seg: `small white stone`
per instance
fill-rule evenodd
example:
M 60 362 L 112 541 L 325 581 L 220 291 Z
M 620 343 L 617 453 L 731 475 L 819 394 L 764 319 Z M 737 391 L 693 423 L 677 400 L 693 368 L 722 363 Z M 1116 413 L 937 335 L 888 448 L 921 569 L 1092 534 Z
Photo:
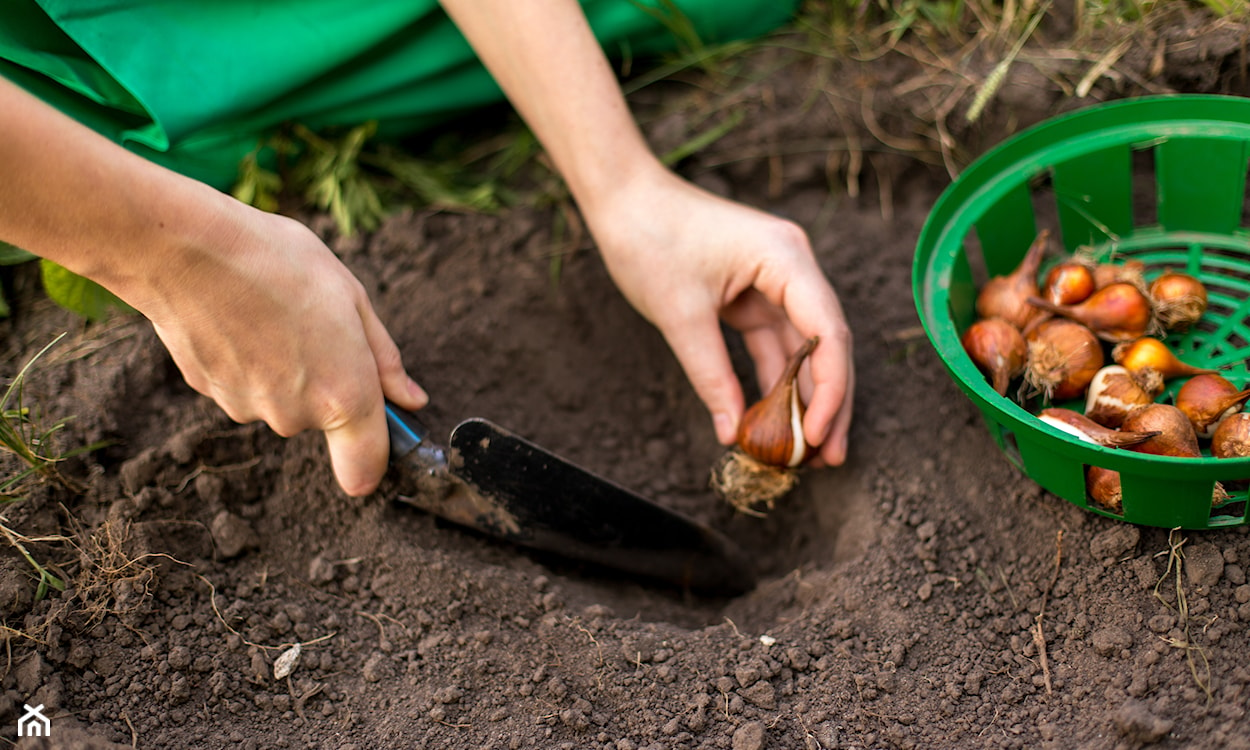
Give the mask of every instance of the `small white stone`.
M 301 645 L 297 643 L 291 647 L 280 655 L 275 661 L 273 667 L 274 680 L 280 680 L 291 674 L 297 666 L 301 651 Z

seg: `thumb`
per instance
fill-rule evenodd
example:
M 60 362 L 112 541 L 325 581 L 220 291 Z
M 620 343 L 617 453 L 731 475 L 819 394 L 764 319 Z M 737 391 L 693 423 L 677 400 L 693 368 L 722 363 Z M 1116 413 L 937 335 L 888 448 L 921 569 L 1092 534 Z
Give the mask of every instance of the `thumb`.
M 735 442 L 738 424 L 743 411 L 743 395 L 716 317 L 710 316 L 689 321 L 674 327 L 672 335 L 666 334 L 666 339 L 696 392 L 711 414 L 718 441 L 725 446 Z
M 376 489 L 386 471 L 389 460 L 389 435 L 382 400 L 379 393 L 367 412 L 339 426 L 324 431 L 332 467 L 339 484 L 349 496 L 364 496 Z
M 373 357 L 377 382 L 367 400 L 366 410 L 353 416 L 349 421 L 325 430 L 327 446 L 336 479 L 347 494 L 357 496 L 368 494 L 378 486 L 388 467 L 390 446 L 383 396 L 408 410 L 421 409 L 428 401 L 428 395 L 406 374 L 398 348 L 371 307 L 366 304 L 359 312 L 365 338 Z

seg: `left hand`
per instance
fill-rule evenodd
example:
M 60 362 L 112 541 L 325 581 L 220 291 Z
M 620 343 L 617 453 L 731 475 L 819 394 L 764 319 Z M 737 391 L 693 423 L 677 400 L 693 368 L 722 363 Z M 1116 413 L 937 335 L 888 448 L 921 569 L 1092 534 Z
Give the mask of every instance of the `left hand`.
M 838 466 L 846 460 L 854 380 L 850 332 L 836 294 L 817 263 L 804 230 L 791 222 L 711 194 L 656 165 L 656 169 L 640 170 L 614 191 L 611 202 L 599 202 L 586 216 L 613 279 L 634 307 L 661 330 L 697 393 L 710 410 L 719 442 L 732 444 L 745 407 L 742 389 L 734 372 L 719 320 L 741 332 L 762 388 L 767 390 L 780 375 L 790 354 L 812 335 L 821 338 L 810 359 L 810 375 L 805 377 L 803 392 L 808 404 L 803 435 L 825 463 Z

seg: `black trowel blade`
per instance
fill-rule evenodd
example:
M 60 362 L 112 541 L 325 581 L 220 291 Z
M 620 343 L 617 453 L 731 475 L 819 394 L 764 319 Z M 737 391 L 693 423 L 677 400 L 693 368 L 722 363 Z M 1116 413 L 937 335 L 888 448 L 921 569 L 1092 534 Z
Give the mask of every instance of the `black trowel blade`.
M 660 580 L 712 594 L 742 594 L 755 586 L 755 576 L 747 556 L 730 540 L 714 530 L 595 475 L 484 419 L 470 419 L 459 424 L 450 435 L 449 470 L 492 504 L 492 517 L 485 531 L 522 545 Z

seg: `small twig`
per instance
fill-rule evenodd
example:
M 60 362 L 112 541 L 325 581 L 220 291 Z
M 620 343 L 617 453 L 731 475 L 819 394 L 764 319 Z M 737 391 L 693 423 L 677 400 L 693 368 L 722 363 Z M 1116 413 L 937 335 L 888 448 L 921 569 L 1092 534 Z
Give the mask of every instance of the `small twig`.
M 210 473 L 224 473 L 232 471 L 243 470 L 249 469 L 259 464 L 261 460 L 260 455 L 246 461 L 234 464 L 218 466 L 209 466 L 202 464 L 198 466 L 185 477 L 174 490 L 175 495 L 181 493 L 193 481 L 201 474 Z
M 126 712 L 122 712 L 121 717 L 130 730 L 131 736 L 131 748 L 137 748 L 137 740 L 138 734 L 131 720 Z
M 330 633 L 308 641 L 298 642 L 285 642 L 276 646 L 268 646 L 250 641 L 230 625 L 220 610 L 215 599 L 215 586 L 203 574 L 196 574 L 199 579 L 209 587 L 210 593 L 210 604 L 217 618 L 230 633 L 239 637 L 245 645 L 252 646 L 267 651 L 283 651 L 296 645 L 300 646 L 301 648 L 329 640 L 337 635 L 337 631 Z
M 1035 626 L 1032 633 L 1035 644 L 1038 650 L 1040 666 L 1042 670 L 1045 688 L 1048 696 L 1053 694 L 1053 689 L 1047 649 L 1043 629 L 1043 622 L 1049 595 L 1056 583 L 1059 576 L 1062 557 L 1062 548 L 1063 530 L 1058 530 L 1056 538 L 1056 550 L 1053 574 L 1049 584 L 1043 592 L 1041 605 L 1035 620 Z
M 388 615 L 383 614 L 377 615 L 357 610 L 356 614 L 369 619 L 373 621 L 379 629 L 379 634 L 380 642 L 387 642 L 388 640 L 382 620 L 385 619 L 397 625 L 407 634 L 408 630 L 407 626 L 402 622 Z
M 997 571 L 1001 581 L 1002 581 L 1012 603 L 1013 612 L 1018 611 L 1020 608 L 1019 603 L 1009 582 L 1001 566 L 997 566 Z
M 293 706 L 294 710 L 301 720 L 308 721 L 304 713 L 304 707 L 307 701 L 319 693 L 324 689 L 324 684 L 318 684 L 303 693 L 297 697 L 294 694 L 294 687 L 289 676 L 287 677 L 288 689 L 293 698 L 295 696 L 295 702 Z

